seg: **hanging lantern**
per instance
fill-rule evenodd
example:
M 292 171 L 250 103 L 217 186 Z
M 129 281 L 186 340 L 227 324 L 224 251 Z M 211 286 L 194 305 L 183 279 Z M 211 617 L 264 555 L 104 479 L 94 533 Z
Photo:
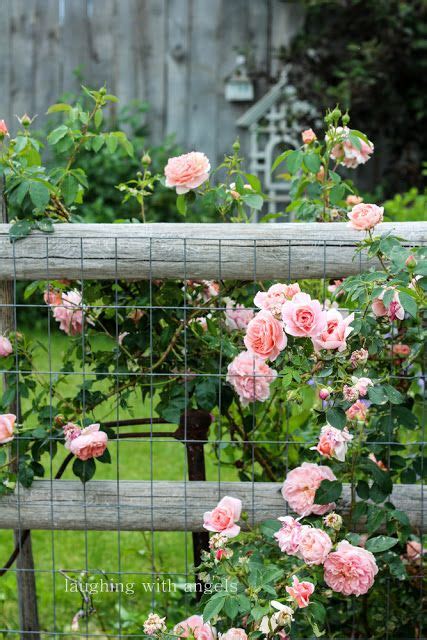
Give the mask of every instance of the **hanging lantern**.
M 226 79 L 225 86 L 225 97 L 228 102 L 249 102 L 254 100 L 254 85 L 248 75 L 245 56 L 239 55 L 236 59 L 235 67 L 231 75 Z

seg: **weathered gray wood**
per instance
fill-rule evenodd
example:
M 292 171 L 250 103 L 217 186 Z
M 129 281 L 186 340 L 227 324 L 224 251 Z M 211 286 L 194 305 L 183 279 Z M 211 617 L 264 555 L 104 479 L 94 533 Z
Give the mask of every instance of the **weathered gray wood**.
M 5 119 L 9 127 L 11 126 L 10 119 L 11 85 L 10 80 L 12 63 L 11 38 L 10 0 L 8 0 L 2 3 L 1 9 L 2 13 L 0 23 L 0 110 L 0 119 Z
M 147 279 L 151 276 L 157 278 L 218 278 L 247 280 L 256 279 L 272 279 L 288 281 L 305 278 L 339 278 L 365 270 L 370 264 L 364 255 L 355 255 L 355 247 L 363 235 L 352 230 L 344 223 L 311 223 L 303 224 L 287 223 L 270 225 L 220 224 L 160 224 L 140 225 L 112 224 L 57 225 L 53 235 L 36 233 L 14 244 L 10 244 L 7 225 L 0 225 L 0 278 L 35 279 L 83 278 L 102 279 L 120 278 Z M 425 243 L 427 239 L 427 223 L 423 222 L 385 223 L 377 227 L 376 233 L 394 232 L 404 238 L 410 246 Z
M 63 3 L 64 14 L 61 32 L 61 43 L 62 75 L 63 79 L 62 90 L 68 92 L 79 93 L 83 78 L 83 84 L 98 84 L 94 78 L 89 78 L 91 55 L 91 49 L 89 29 L 88 6 L 88 0 L 71 0 Z
M 79 481 L 61 480 L 57 481 L 39 480 L 34 482 L 31 489 L 19 489 L 19 501 L 17 493 L 0 498 L 0 528 L 12 528 L 19 525 L 33 529 L 82 530 L 145 530 L 170 531 L 202 531 L 203 513 L 213 508 L 221 497 L 228 495 L 240 498 L 252 524 L 287 514 L 287 506 L 280 492 L 281 485 L 277 483 L 227 482 L 176 482 L 158 481 L 154 483 L 121 480 L 119 488 L 115 481 L 90 481 L 84 489 Z M 422 518 L 422 512 L 427 510 L 427 498 L 420 485 L 395 485 L 392 497 L 393 504 L 408 514 L 412 527 L 418 529 L 427 525 L 427 520 Z M 345 515 L 349 511 L 350 485 L 345 485 L 341 501 L 336 510 Z
M 176 140 L 180 145 L 186 146 L 188 138 L 188 110 L 189 62 L 191 53 L 190 46 L 190 10 L 189 3 L 181 0 L 169 0 L 168 7 L 167 40 L 167 55 L 166 59 L 167 65 L 166 85 L 167 95 L 166 118 L 166 134 L 176 134 Z

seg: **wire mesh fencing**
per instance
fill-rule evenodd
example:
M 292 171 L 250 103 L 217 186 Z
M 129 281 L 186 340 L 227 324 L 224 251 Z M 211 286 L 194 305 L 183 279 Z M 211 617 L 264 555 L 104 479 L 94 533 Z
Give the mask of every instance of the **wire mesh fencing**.
M 209 541 L 203 526 L 203 516 L 224 494 L 241 497 L 251 525 L 289 513 L 278 485 L 317 441 L 310 419 L 312 408 L 319 402 L 311 380 L 301 382 L 300 388 L 288 395 L 286 382 L 292 378 L 293 362 L 288 360 L 277 374 L 277 388 L 264 403 L 236 407 L 227 368 L 237 351 L 243 349 L 243 325 L 257 309 L 252 302 L 256 292 L 277 281 L 301 284 L 327 307 L 335 306 L 345 313 L 351 311 L 335 293 L 338 278 L 365 271 L 370 264 L 362 254 L 354 255 L 354 239 L 307 238 L 298 229 L 287 237 L 274 237 L 274 230 L 262 239 L 249 229 L 242 238 L 186 233 L 155 235 L 139 239 L 127 228 L 118 234 L 108 230 L 37 237 L 5 248 L 3 275 L 2 329 L 14 336 L 15 351 L 3 371 L 3 410 L 15 414 L 22 428 L 16 436 L 13 459 L 7 460 L 20 479 L 13 492 L 0 496 L 0 566 L 0 631 L 5 637 L 78 636 L 142 636 L 141 625 L 150 609 L 182 618 L 193 611 L 200 583 L 194 569 Z M 417 533 L 425 530 L 422 475 L 425 440 L 425 416 L 423 355 L 416 367 L 405 367 L 392 348 L 403 341 L 401 333 L 390 331 L 390 353 L 380 355 L 402 392 L 417 396 L 417 420 L 410 432 L 389 430 L 388 436 L 370 442 L 388 469 L 403 464 L 396 495 Z M 63 426 L 71 421 L 86 426 L 99 423 L 108 435 L 108 454 L 89 465 L 81 466 L 64 446 Z M 421 564 L 409 575 L 411 600 L 417 622 L 410 635 L 385 625 L 384 637 L 423 637 L 421 616 L 424 598 Z M 401 609 L 395 590 L 386 579 L 382 611 L 384 620 L 394 620 Z M 353 599 L 342 637 L 364 637 L 352 634 L 363 611 Z M 419 474 L 399 459 L 407 457 L 421 465 Z M 345 487 L 342 509 L 347 510 L 352 488 Z

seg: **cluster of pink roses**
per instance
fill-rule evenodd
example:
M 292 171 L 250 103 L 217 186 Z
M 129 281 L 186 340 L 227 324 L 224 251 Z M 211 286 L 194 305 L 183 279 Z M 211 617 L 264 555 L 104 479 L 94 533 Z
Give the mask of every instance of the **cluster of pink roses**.
M 83 461 L 102 456 L 107 446 L 108 440 L 108 436 L 104 431 L 100 431 L 100 424 L 94 424 L 82 429 L 77 425 L 69 422 L 63 428 L 65 439 L 65 447 L 78 458 Z
M 291 556 L 295 556 L 301 559 L 308 565 L 319 565 L 323 564 L 332 548 L 332 542 L 328 534 L 321 529 L 313 527 L 309 525 L 303 525 L 291 516 L 287 516 L 278 518 L 282 524 L 281 528 L 274 536 L 278 542 L 281 551 Z
M 52 308 L 54 319 L 59 322 L 59 328 L 67 334 L 73 336 L 81 334 L 83 330 L 83 314 L 82 295 L 76 290 L 72 290 L 62 293 L 49 288 L 44 295 L 44 302 Z M 93 324 L 89 319 L 89 323 Z
M 331 154 L 331 158 L 348 168 L 355 168 L 361 164 L 365 164 L 369 159 L 374 150 L 374 144 L 370 141 L 367 142 L 359 137 L 357 145 L 351 139 L 351 130 L 346 126 L 344 127 L 337 127 L 335 131 L 336 136 L 338 133 L 339 140 L 332 149 Z

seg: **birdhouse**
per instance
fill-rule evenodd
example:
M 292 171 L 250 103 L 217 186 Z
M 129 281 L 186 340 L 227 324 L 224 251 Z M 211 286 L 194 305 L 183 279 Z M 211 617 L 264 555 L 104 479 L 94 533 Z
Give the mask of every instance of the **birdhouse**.
M 254 100 L 254 86 L 248 74 L 246 64 L 246 57 L 240 54 L 236 59 L 236 65 L 231 75 L 226 79 L 225 86 L 225 97 L 228 102 L 249 102 Z

